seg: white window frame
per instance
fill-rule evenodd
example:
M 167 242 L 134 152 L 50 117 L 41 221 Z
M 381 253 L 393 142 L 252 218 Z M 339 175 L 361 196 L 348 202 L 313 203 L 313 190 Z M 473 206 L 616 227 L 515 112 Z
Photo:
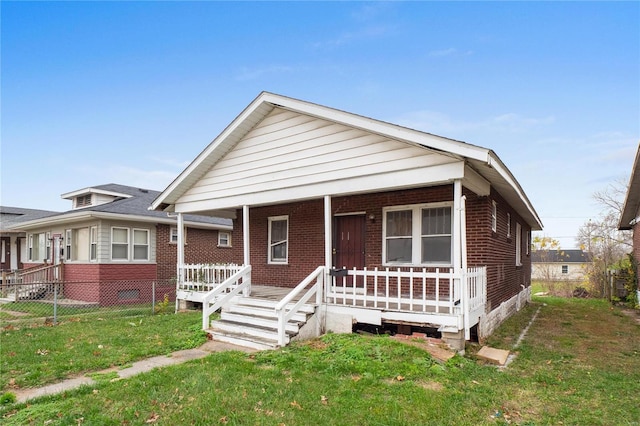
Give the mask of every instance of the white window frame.
M 111 228 L 110 248 L 111 256 L 111 261 L 123 262 L 124 261 L 129 261 L 130 257 L 131 239 L 131 232 L 129 228 L 123 227 L 119 227 L 115 226 Z M 114 244 L 123 245 L 126 245 L 126 258 L 113 258 L 113 252 Z M 114 243 L 114 230 L 126 230 L 127 239 L 126 243 L 118 242 L 119 243 Z
M 493 232 L 497 232 L 497 205 L 496 201 L 492 201 L 491 221 L 491 228 Z
M 435 203 L 431 203 L 408 205 L 383 207 L 383 213 L 382 246 L 383 264 L 388 266 L 401 265 L 414 265 L 439 267 L 442 266 L 451 266 L 453 263 L 453 224 L 454 218 L 453 213 L 453 202 L 439 202 Z M 439 236 L 450 236 L 450 262 L 422 262 L 422 211 L 426 209 L 436 209 L 438 208 L 449 208 L 451 213 L 451 226 L 450 233 Z M 407 210 L 412 210 L 412 232 L 411 236 L 412 254 L 412 258 L 411 262 L 391 262 L 387 260 L 387 213 L 395 211 L 404 211 Z
M 506 236 L 507 238 L 511 238 L 511 217 L 510 213 L 507 213 L 507 231 Z
M 131 244 L 130 256 L 133 261 L 148 261 L 150 257 L 150 233 L 148 229 L 138 228 L 133 228 L 131 231 L 130 245 Z M 146 235 L 146 244 L 136 244 L 135 237 L 136 233 L 140 232 L 144 232 Z M 146 247 L 146 258 L 136 258 L 135 250 L 137 246 L 142 248 L 142 246 Z
M 516 222 L 515 249 L 515 262 L 516 266 L 522 266 L 522 229 L 520 223 Z
M 568 274 L 568 269 L 569 269 L 568 265 L 561 265 L 561 273 L 564 274 Z
M 94 262 L 97 261 L 97 245 L 98 239 L 97 230 L 97 226 L 91 226 L 89 232 L 90 235 L 89 240 L 90 240 L 89 245 L 90 243 L 89 250 L 89 260 Z
M 46 232 L 45 235 L 45 256 L 44 256 L 47 261 L 52 259 L 51 254 L 52 256 L 51 247 L 51 232 Z
M 33 234 L 29 234 L 28 239 L 28 257 L 30 261 L 33 261 L 33 246 L 34 236 Z
M 46 260 L 46 233 L 34 233 L 29 235 L 29 261 L 40 262 Z
M 284 265 L 288 264 L 289 234 L 289 215 L 283 215 L 281 216 L 274 216 L 268 218 L 268 239 L 267 243 L 268 247 L 268 264 L 275 264 Z M 272 230 L 272 223 L 278 221 L 286 221 L 286 235 L 285 240 L 276 242 L 276 244 L 272 244 L 271 240 Z M 278 244 L 282 244 L 283 242 L 285 245 L 285 258 L 272 258 L 272 247 Z
M 175 244 L 177 244 L 178 240 L 178 229 L 176 226 L 172 226 L 171 228 L 170 226 L 169 238 L 169 242 Z
M 73 245 L 72 236 L 72 231 L 71 229 L 67 229 L 66 231 L 65 229 L 65 260 L 72 260 L 72 243 Z
M 226 231 L 219 231 L 218 234 L 218 247 L 231 247 L 231 233 Z M 226 238 L 222 237 L 226 235 Z

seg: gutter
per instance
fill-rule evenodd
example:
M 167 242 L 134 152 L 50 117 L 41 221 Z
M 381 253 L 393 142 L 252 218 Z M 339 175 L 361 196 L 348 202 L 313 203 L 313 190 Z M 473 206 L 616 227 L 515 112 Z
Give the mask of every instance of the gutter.
M 14 229 L 24 231 L 41 226 L 52 225 L 59 225 L 77 222 L 82 220 L 99 219 L 106 219 L 123 220 L 161 224 L 177 224 L 176 220 L 169 217 L 165 218 L 161 217 L 153 217 L 137 215 L 127 215 L 112 213 L 88 211 L 73 213 L 55 216 L 37 220 L 30 221 L 14 226 Z M 227 230 L 232 231 L 234 226 L 230 225 L 213 224 L 204 222 L 186 221 L 183 223 L 193 228 Z

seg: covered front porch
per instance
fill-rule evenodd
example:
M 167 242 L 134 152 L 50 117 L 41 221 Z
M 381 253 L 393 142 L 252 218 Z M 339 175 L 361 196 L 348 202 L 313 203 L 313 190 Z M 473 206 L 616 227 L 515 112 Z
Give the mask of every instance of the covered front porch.
M 184 280 L 178 283 L 178 302 L 187 300 L 202 303 L 203 318 L 202 327 L 206 330 L 212 329 L 211 314 L 222 309 L 224 321 L 225 311 L 244 311 L 244 319 L 235 314 L 232 320 L 245 336 L 252 333 L 245 326 L 252 323 L 261 329 L 259 335 L 262 342 L 271 338 L 273 347 L 286 345 L 310 318 L 314 317 L 313 330 L 306 330 L 306 335 L 315 336 L 330 331 L 350 331 L 354 322 L 376 325 L 391 323 L 437 328 L 441 333 L 463 334 L 463 340 L 470 339 L 470 329 L 477 324 L 484 311 L 486 300 L 486 268 L 469 268 L 458 274 L 451 268 L 429 270 L 425 268 L 368 269 L 338 269 L 319 266 L 294 288 L 252 284 L 251 266 L 233 265 L 182 265 Z M 242 310 L 235 305 L 243 305 Z

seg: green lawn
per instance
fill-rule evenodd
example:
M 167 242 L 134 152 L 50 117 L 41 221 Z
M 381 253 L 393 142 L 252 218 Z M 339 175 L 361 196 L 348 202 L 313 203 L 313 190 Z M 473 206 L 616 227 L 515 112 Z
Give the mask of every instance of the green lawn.
M 539 307 L 540 312 L 508 369 L 502 371 L 473 359 L 478 345 L 469 345 L 466 358 L 457 356 L 445 364 L 436 363 L 425 351 L 384 337 L 368 337 L 356 335 L 327 335 L 319 339 L 291 345 L 287 348 L 248 355 L 240 352 L 217 353 L 196 361 L 164 368 L 129 379 L 111 383 L 107 381 L 58 396 L 43 398 L 29 404 L 7 405 L 1 412 L 5 424 L 175 425 L 180 424 L 209 425 L 225 424 L 248 425 L 479 425 L 487 424 L 554 425 L 637 425 L 640 421 L 640 327 L 618 309 L 598 300 L 541 298 L 503 324 L 488 343 L 495 347 L 510 348 Z
M 4 326 L 0 338 L 0 389 L 8 390 L 12 387 L 34 387 L 58 381 L 72 375 L 108 368 L 114 366 L 123 366 L 137 360 L 186 348 L 197 347 L 205 341 L 206 337 L 201 330 L 201 314 L 196 312 L 173 315 L 162 315 L 104 319 L 96 316 L 88 317 L 84 316 L 67 318 L 55 326 L 35 325 L 27 326 L 15 326 L 11 324 Z

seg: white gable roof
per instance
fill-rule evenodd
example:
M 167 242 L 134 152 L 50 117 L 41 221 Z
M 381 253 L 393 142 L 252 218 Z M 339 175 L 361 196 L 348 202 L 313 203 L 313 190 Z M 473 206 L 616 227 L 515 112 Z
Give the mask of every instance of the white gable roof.
M 256 205 L 319 197 L 323 195 L 343 195 L 380 190 L 388 190 L 444 183 L 459 179 L 490 184 L 514 207 L 533 229 L 541 229 L 541 221 L 517 181 L 492 151 L 484 148 L 299 100 L 263 92 L 155 199 L 151 209 L 188 212 L 231 209 L 245 204 Z

